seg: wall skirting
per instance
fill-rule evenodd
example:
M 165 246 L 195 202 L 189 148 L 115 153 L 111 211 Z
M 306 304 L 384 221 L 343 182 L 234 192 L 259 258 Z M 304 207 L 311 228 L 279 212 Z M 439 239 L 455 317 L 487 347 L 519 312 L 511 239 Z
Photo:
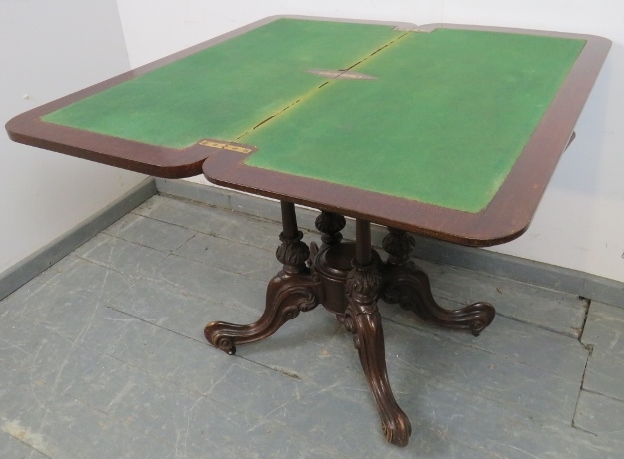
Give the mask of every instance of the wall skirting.
M 127 192 L 109 205 L 13 266 L 0 274 L 0 300 L 4 298 L 66 256 L 74 250 L 152 196 L 158 192 L 153 178 L 148 178 Z

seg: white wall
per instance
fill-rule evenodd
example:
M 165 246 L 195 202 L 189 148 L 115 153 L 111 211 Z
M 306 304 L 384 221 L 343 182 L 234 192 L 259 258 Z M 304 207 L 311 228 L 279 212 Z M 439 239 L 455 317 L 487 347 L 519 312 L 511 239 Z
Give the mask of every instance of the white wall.
M 497 251 L 593 274 L 624 282 L 624 181 L 620 178 L 624 173 L 624 12 L 624 2 L 617 0 L 528 0 L 521 1 L 497 0 L 333 0 L 302 1 L 268 0 L 232 0 L 225 2 L 190 0 L 183 3 L 172 0 L 117 0 L 131 63 L 134 67 L 266 16 L 277 14 L 293 14 L 405 21 L 420 24 L 435 22 L 467 23 L 565 31 L 601 35 L 613 40 L 613 48 L 577 127 L 577 139 L 564 155 L 528 232 L 514 242 L 492 248 Z M 203 178 L 199 177 L 192 180 L 204 183 Z
M 0 117 L 1 125 L 17 114 L 122 72 L 130 68 L 117 7 L 115 0 L 102 0 L 91 2 L 79 0 L 0 1 Z M 55 153 L 10 142 L 3 129 L 0 134 L 0 273 L 48 243 L 105 206 L 143 179 L 140 175 Z

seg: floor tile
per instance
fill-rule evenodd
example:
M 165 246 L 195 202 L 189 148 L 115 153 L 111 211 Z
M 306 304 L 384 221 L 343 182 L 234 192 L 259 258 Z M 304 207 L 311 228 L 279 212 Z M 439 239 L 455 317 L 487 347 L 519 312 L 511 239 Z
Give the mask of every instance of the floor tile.
M 166 252 L 173 252 L 194 236 L 196 232 L 180 226 L 171 224 L 148 218 L 133 213 L 129 213 L 103 231 L 104 233 L 117 238 L 143 246 Z
M 167 253 L 110 236 L 103 233 L 101 233 L 92 239 L 81 249 L 76 250 L 73 254 L 83 259 L 115 271 L 137 277 L 152 277 L 157 270 L 159 265 L 168 255 Z
M 601 394 L 597 394 L 586 391 L 581 391 L 578 403 L 577 412 L 574 418 L 574 425 L 578 428 L 589 433 L 592 442 L 600 447 L 600 453 L 591 457 L 601 457 L 617 458 L 622 457 L 622 453 L 624 446 L 624 441 L 621 434 L 624 430 L 624 402 L 612 399 Z
M 282 269 L 282 265 L 276 260 L 275 251 L 262 249 L 221 238 L 201 234 L 189 240 L 175 251 L 175 255 L 249 277 L 262 281 L 267 282 Z
M 281 231 L 281 224 L 271 221 L 245 218 L 245 224 L 241 224 L 241 214 L 230 210 L 205 207 L 161 196 L 155 196 L 137 208 L 132 212 L 158 220 L 179 225 L 186 228 L 210 235 L 216 235 L 237 242 L 269 250 L 275 250 L 279 244 L 278 236 Z

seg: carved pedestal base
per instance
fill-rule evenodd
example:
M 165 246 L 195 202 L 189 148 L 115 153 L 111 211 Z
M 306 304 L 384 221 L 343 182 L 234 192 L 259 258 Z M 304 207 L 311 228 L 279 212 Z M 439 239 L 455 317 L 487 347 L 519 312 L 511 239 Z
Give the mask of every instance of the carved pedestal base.
M 340 215 L 323 212 L 316 223 L 323 236 L 321 250 L 313 243 L 310 250 L 301 240 L 302 235 L 297 228 L 293 204 L 281 203 L 284 230 L 280 237 L 282 244 L 277 251 L 277 257 L 283 264 L 283 269 L 269 283 L 266 299 L 266 308 L 260 320 L 248 325 L 239 325 L 220 322 L 209 323 L 205 328 L 205 336 L 212 345 L 230 354 L 236 351 L 236 345 L 264 339 L 272 334 L 287 321 L 321 304 L 336 316 L 353 335 L 354 345 L 358 352 L 361 364 L 376 402 L 386 440 L 398 446 L 407 445 L 411 430 L 410 420 L 398 405 L 392 393 L 386 367 L 383 331 L 377 302 L 380 297 L 389 303 L 398 303 L 402 308 L 413 311 L 421 318 L 445 327 L 469 329 L 476 336 L 493 321 L 495 310 L 489 303 L 476 303 L 455 311 L 443 309 L 433 299 L 427 275 L 408 258 L 414 243 L 413 238 L 403 231 L 391 229 L 382 246 L 389 254 L 387 262 L 383 263 L 380 256 L 370 247 L 370 223 L 357 220 L 357 243 L 342 243 L 341 231 L 345 223 Z

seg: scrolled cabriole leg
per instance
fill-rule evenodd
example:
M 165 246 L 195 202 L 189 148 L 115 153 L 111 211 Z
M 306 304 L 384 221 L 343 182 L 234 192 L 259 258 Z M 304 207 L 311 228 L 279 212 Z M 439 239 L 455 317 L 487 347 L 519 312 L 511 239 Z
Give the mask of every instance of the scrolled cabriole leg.
M 293 203 L 282 203 L 283 231 L 280 235 L 281 244 L 276 251 L 276 257 L 283 264 L 283 268 L 269 283 L 267 290 L 265 311 L 258 321 L 248 325 L 241 325 L 222 322 L 212 322 L 206 325 L 204 332 L 206 339 L 214 346 L 229 354 L 234 354 L 236 350 L 236 345 L 261 340 L 273 334 L 287 321 L 297 317 L 300 313 L 312 310 L 321 302 L 322 292 L 321 283 L 319 277 L 311 272 L 305 264 L 310 255 L 308 246 L 301 240 L 303 235 L 297 228 L 294 207 Z
M 286 321 L 296 318 L 300 313 L 312 310 L 320 303 L 321 284 L 319 278 L 304 273 L 298 274 L 290 274 L 282 271 L 271 280 L 267 290 L 265 311 L 258 321 L 248 325 L 241 325 L 222 322 L 212 322 L 206 325 L 204 332 L 207 340 L 214 346 L 229 354 L 235 354 L 237 345 L 257 341 L 268 337 L 277 331 Z
M 411 434 L 411 425 L 407 416 L 398 405 L 392 392 L 386 368 L 384 336 L 377 302 L 383 281 L 379 264 L 372 255 L 370 223 L 362 220 L 356 220 L 356 256 L 352 263 L 353 267 L 346 278 L 345 289 L 348 301 L 343 321 L 345 328 L 353 334 L 354 344 L 358 352 L 362 367 L 376 402 L 381 420 L 383 434 L 387 441 L 398 446 L 406 446 Z
M 398 446 L 407 446 L 411 432 L 411 425 L 409 419 L 396 402 L 389 382 L 386 365 L 384 338 L 380 315 L 377 306 L 377 295 L 381 286 L 381 276 L 376 262 L 363 267 L 356 264 L 347 279 L 346 290 L 349 300 L 343 323 L 346 329 L 353 334 L 354 345 L 358 351 L 361 364 L 376 402 L 381 420 L 382 431 L 387 441 Z
M 389 254 L 388 261 L 383 269 L 384 284 L 381 295 L 384 301 L 393 304 L 398 303 L 402 308 L 413 312 L 422 319 L 449 328 L 469 329 L 477 337 L 493 320 L 495 316 L 495 309 L 491 304 L 483 302 L 475 303 L 456 310 L 450 310 L 440 307 L 432 296 L 428 275 L 409 258 L 409 254 L 414 245 L 414 238 L 404 231 L 391 228 L 389 233 L 382 242 L 383 247 Z

